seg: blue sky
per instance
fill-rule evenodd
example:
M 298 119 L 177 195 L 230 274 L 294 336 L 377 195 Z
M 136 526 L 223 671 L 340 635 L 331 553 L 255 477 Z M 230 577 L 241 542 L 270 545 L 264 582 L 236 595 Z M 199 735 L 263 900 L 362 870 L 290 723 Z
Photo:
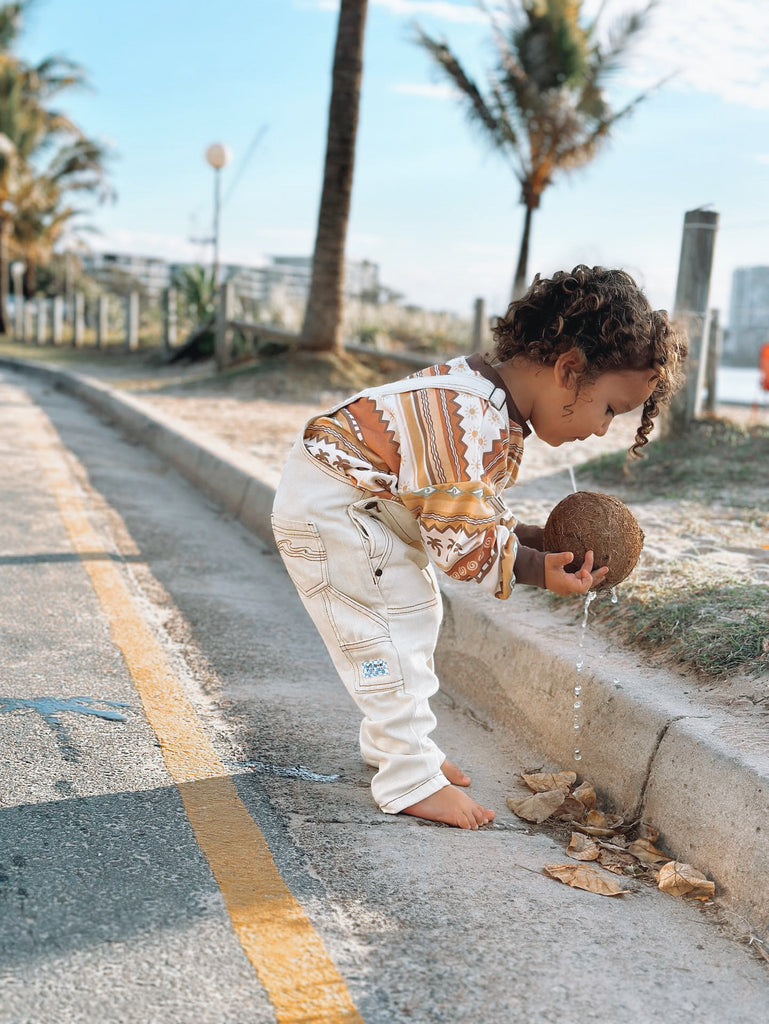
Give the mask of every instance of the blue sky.
M 176 258 L 204 259 L 207 251 L 191 240 L 211 233 L 213 174 L 202 154 L 214 140 L 230 146 L 234 161 L 223 171 L 222 259 L 258 265 L 271 255 L 303 255 L 312 251 L 320 190 L 337 7 L 334 0 L 151 0 L 38 0 L 17 49 L 28 60 L 61 53 L 86 67 L 93 90 L 70 95 L 60 103 L 88 134 L 108 140 L 116 151 L 110 167 L 118 201 L 94 209 L 86 220 L 100 232 L 81 236 L 92 247 Z M 635 275 L 655 306 L 672 306 L 684 211 L 709 203 L 720 215 L 710 302 L 726 315 L 733 268 L 769 262 L 769 5 L 759 0 L 661 0 L 648 32 L 609 95 L 617 105 L 670 71 L 677 75 L 624 122 L 595 162 L 551 187 L 534 219 L 530 272 L 547 273 L 582 262 L 625 267 Z M 492 314 L 505 310 L 517 253 L 523 213 L 513 172 L 471 127 L 409 34 L 415 18 L 432 34 L 444 35 L 482 84 L 490 58 L 489 25 L 475 4 L 466 0 L 369 0 L 359 134 L 347 255 L 379 263 L 382 281 L 418 305 L 469 313 L 474 297 L 483 295 Z M 606 13 L 610 17 L 638 4 L 610 0 Z M 261 131 L 261 140 L 246 164 L 247 151 Z

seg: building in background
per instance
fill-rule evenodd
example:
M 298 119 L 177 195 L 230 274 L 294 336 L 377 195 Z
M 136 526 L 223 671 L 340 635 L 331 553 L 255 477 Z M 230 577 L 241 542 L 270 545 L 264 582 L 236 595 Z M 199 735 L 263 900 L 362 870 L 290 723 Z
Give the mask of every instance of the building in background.
M 269 306 L 277 296 L 303 301 L 308 296 L 312 262 L 312 257 L 275 256 L 266 266 L 254 267 L 223 263 L 220 272 L 222 281 L 232 281 L 239 296 Z M 176 271 L 193 263 L 171 263 L 159 258 L 107 252 L 89 254 L 81 257 L 84 271 L 106 286 L 123 291 L 115 286 L 135 281 L 150 300 L 155 299 L 169 286 Z M 348 261 L 346 271 L 346 293 L 348 298 L 377 304 L 387 292 L 379 283 L 379 269 L 377 264 L 365 261 Z
M 761 347 L 769 341 L 769 266 L 757 266 L 736 269 L 733 274 L 728 328 L 724 336 L 722 361 L 725 365 L 757 367 Z

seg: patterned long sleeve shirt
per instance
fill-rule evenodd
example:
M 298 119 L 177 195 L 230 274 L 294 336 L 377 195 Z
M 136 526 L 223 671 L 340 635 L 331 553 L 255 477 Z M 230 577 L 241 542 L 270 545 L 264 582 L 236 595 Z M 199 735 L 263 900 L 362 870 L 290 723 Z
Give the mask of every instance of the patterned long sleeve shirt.
M 359 397 L 332 413 L 314 418 L 305 429 L 304 444 L 311 455 L 375 496 L 401 502 L 418 520 L 423 543 L 437 567 L 453 578 L 475 582 L 499 598 L 508 598 L 514 581 L 544 585 L 543 553 L 520 545 L 515 533 L 516 521 L 500 495 L 516 479 L 523 452 L 523 439 L 531 432 L 499 375 L 478 355 L 458 358 L 427 368 L 412 376 L 471 374 L 486 377 L 505 392 L 508 403 L 501 411 L 485 399 L 464 392 L 429 387 L 402 393 Z

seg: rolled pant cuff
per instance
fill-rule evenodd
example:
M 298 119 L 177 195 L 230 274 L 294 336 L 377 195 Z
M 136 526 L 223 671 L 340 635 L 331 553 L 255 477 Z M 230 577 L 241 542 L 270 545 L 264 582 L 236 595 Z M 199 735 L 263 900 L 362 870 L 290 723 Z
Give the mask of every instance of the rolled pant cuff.
M 405 808 L 411 806 L 450 784 L 448 779 L 441 771 L 402 796 L 392 800 L 379 807 L 383 812 L 389 814 L 397 814 Z

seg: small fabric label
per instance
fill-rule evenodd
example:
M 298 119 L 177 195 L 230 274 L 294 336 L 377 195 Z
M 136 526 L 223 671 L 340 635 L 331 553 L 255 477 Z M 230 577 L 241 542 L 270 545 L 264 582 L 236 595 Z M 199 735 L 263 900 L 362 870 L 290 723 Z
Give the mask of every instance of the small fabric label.
M 363 678 L 371 678 L 385 676 L 389 673 L 388 662 L 384 659 L 373 659 L 362 662 L 361 669 Z

